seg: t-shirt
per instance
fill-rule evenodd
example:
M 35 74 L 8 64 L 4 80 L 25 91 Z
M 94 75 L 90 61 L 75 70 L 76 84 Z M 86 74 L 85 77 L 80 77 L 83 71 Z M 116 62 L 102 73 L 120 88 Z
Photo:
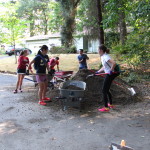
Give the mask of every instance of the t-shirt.
M 86 63 L 87 58 L 88 58 L 86 54 L 81 54 L 83 55 L 78 55 L 78 59 L 79 61 L 83 60 L 83 61 L 79 63 L 79 67 L 83 68 L 87 68 L 87 61 Z
M 45 75 L 46 71 L 46 67 L 48 62 L 49 62 L 49 58 L 48 55 L 43 56 L 45 55 L 37 55 L 34 59 L 35 63 L 34 61 L 34 67 L 36 71 L 36 73 L 44 73 Z
M 53 58 L 49 60 L 51 61 L 47 64 L 50 66 L 50 69 L 54 69 L 55 65 L 59 65 L 59 61 Z
M 104 68 L 104 71 L 105 73 L 109 73 L 111 69 L 112 64 L 109 62 L 108 61 L 112 58 L 108 55 L 110 54 L 104 53 L 101 57 L 101 61 Z M 107 63 L 106 64 L 106 62 L 107 62 Z
M 18 67 L 16 68 L 21 69 L 26 69 L 26 67 L 29 63 L 29 61 L 28 57 L 22 56 L 20 56 L 18 60 Z

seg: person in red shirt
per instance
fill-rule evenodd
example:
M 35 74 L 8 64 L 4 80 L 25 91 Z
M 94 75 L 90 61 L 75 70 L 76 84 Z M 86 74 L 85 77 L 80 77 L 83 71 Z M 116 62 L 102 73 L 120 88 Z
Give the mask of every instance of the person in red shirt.
M 53 75 L 55 72 L 55 67 L 57 64 L 57 69 L 59 72 L 59 57 L 54 57 L 56 58 L 51 58 L 49 63 L 48 64 L 50 69 L 50 73 Z
M 23 80 L 26 73 L 26 67 L 28 66 L 29 62 L 29 60 L 27 56 L 29 54 L 28 50 L 23 50 L 20 54 L 19 58 L 18 59 L 18 65 L 17 70 L 18 78 L 15 91 L 13 92 L 16 93 L 18 92 L 18 87 L 19 89 L 19 91 L 22 92 L 22 88 L 21 90 Z

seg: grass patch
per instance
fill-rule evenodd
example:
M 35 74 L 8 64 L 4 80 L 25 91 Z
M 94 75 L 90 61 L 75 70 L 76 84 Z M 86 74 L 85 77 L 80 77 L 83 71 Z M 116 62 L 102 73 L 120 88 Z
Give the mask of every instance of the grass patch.
M 69 70 L 77 71 L 78 70 L 78 66 L 79 66 L 77 58 L 78 54 L 52 54 L 54 55 L 49 54 L 50 59 L 51 58 L 56 56 L 60 57 L 60 70 L 68 71 Z M 0 59 L 0 71 L 3 71 L 8 72 L 6 71 L 12 72 L 16 72 L 17 68 L 17 64 L 15 64 L 15 56 L 11 56 L 13 57 L 9 57 L 2 59 Z M 98 69 L 100 64 L 100 58 L 98 54 L 88 54 L 89 58 L 88 63 L 89 68 L 92 69 Z M 29 56 L 30 61 L 36 56 L 30 55 L 32 56 Z M 18 57 L 17 58 L 18 60 Z

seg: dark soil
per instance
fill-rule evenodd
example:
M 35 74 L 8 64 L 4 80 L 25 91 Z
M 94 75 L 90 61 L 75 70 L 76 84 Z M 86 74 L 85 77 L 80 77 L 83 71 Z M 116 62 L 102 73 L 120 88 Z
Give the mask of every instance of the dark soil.
M 84 81 L 86 84 L 85 96 L 86 102 L 87 107 L 95 108 L 99 106 L 99 105 L 103 105 L 102 94 L 102 89 L 104 78 L 104 76 L 87 76 L 92 74 L 92 72 L 88 70 L 79 70 L 72 78 L 71 80 Z M 127 89 L 131 87 L 124 81 L 118 77 L 115 80 L 115 84 L 114 82 L 111 86 L 111 91 L 113 98 L 113 103 L 116 105 L 123 105 L 121 106 L 127 105 L 140 101 L 142 101 L 141 93 L 139 89 L 136 87 L 134 87 L 135 90 L 137 94 L 133 96 L 132 96 L 130 91 Z M 59 95 L 59 91 L 58 90 L 54 90 L 50 92 L 50 96 Z M 78 90 L 77 87 L 70 86 L 66 88 L 69 89 Z
M 68 85 L 70 86 L 65 87 L 65 89 L 74 90 L 84 90 L 82 88 L 72 85 Z

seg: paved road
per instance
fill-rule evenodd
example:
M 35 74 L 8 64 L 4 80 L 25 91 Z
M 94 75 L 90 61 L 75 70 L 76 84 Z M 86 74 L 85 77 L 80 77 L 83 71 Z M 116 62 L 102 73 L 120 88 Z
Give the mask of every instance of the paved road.
M 4 59 L 10 57 L 14 57 L 12 56 L 0 56 L 0 59 Z
M 95 110 L 90 110 L 87 112 L 82 113 L 77 110 L 73 109 L 64 112 L 60 109 L 60 105 L 53 104 L 55 102 L 49 103 L 46 107 L 37 105 L 37 100 L 36 91 L 33 87 L 32 83 L 26 81 L 25 84 L 24 93 L 13 94 L 12 92 L 14 88 L 16 80 L 16 76 L 0 74 L 0 140 L 0 150 L 108 150 L 108 147 L 112 141 L 118 143 L 123 139 L 127 141 L 128 145 L 135 148 L 135 150 L 148 150 L 150 145 L 150 127 L 147 122 L 150 116 L 127 116 L 122 114 L 115 110 L 105 114 L 99 113 Z

